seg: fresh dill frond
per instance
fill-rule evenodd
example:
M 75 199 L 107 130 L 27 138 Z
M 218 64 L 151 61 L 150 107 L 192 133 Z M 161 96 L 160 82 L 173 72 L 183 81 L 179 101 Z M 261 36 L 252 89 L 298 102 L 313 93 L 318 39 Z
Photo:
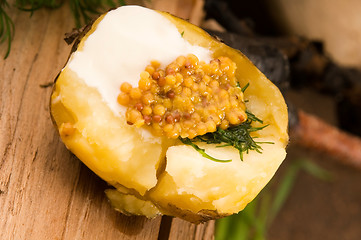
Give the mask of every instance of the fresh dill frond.
M 258 122 L 262 124 L 263 124 L 263 120 L 262 120 L 257 117 L 247 109 L 246 111 L 247 117 L 247 119 L 250 119 L 251 121 Z
M 7 43 L 7 51 L 6 51 L 4 59 L 6 59 L 9 55 L 11 47 L 11 43 L 13 38 L 14 32 L 14 26 L 13 22 L 5 10 L 9 7 L 8 3 L 4 0 L 0 0 L 0 44 L 6 41 Z
M 0 0 L 0 44 L 6 41 L 7 43 L 7 49 L 4 58 L 5 60 L 9 56 L 11 48 L 11 44 L 14 36 L 15 28 L 14 24 L 12 20 L 7 13 L 7 11 L 10 7 L 7 0 Z M 63 4 L 64 0 L 16 0 L 14 3 L 15 7 L 23 11 L 28 11 L 32 14 L 34 11 L 44 7 L 53 9 L 59 7 Z
M 69 0 L 69 5 L 72 11 L 76 26 L 78 28 L 89 23 L 92 19 L 101 13 L 112 8 L 116 8 L 116 7 L 125 5 L 125 0 Z M 62 6 L 65 0 L 16 0 L 15 5 L 19 10 L 28 11 L 32 12 L 41 8 L 47 8 L 54 9 Z
M 240 90 L 244 93 L 249 86 L 249 82 Z M 238 81 L 237 83 L 239 84 Z
M 59 8 L 64 2 L 64 0 L 16 0 L 15 2 L 15 6 L 19 9 L 23 11 L 28 11 L 32 13 L 36 10 L 40 9 L 41 8 L 48 8 L 52 9 Z
M 100 13 L 116 7 L 126 5 L 125 0 L 69 0 L 69 5 L 71 9 L 75 22 L 76 27 L 79 28 L 89 23 L 93 18 L 97 17 Z M 0 44 L 7 41 L 7 50 L 4 59 L 8 58 L 11 48 L 11 44 L 15 30 L 14 24 L 12 20 L 7 13 L 9 9 L 9 5 L 8 0 L 0 0 Z M 14 0 L 14 6 L 20 10 L 30 12 L 32 16 L 34 11 L 43 8 L 55 9 L 58 8 L 64 4 L 65 0 Z
M 252 132 L 258 131 L 268 126 L 269 125 L 265 125 L 260 127 L 253 127 L 251 122 L 257 121 L 262 123 L 262 120 L 261 120 L 248 111 L 247 110 L 248 119 L 244 122 L 236 126 L 232 126 L 225 130 L 219 128 L 214 132 L 208 133 L 204 135 L 196 137 L 190 141 L 195 145 L 194 142 L 204 142 L 208 144 L 223 144 L 218 146 L 219 147 L 233 146 L 239 151 L 240 159 L 243 160 L 243 152 L 249 153 L 248 152 L 253 150 L 262 153 L 262 147 L 258 144 L 267 142 L 256 142 L 251 135 Z M 198 150 L 193 146 L 198 152 Z
M 188 138 L 179 138 L 183 143 L 191 146 L 204 157 L 205 157 L 216 162 L 229 162 L 233 160 L 223 160 L 215 158 L 209 155 L 204 151 L 206 150 L 199 147 L 199 146 L 195 144 Z

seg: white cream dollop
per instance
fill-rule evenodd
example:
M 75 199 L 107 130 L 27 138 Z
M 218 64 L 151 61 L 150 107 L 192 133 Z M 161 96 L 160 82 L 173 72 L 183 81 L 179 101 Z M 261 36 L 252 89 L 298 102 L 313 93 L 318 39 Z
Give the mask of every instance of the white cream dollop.
M 208 62 L 211 58 L 211 51 L 202 47 L 192 45 L 183 39 L 176 26 L 163 16 L 155 11 L 137 6 L 124 6 L 107 13 L 97 26 L 96 30 L 87 38 L 82 49 L 75 52 L 72 56 L 69 62 L 69 68 L 76 73 L 89 86 L 97 88 L 103 99 L 114 113 L 119 116 L 119 113 L 124 112 L 124 108 L 117 103 L 117 97 L 120 91 L 120 85 L 124 82 L 129 82 L 134 86 L 138 86 L 139 75 L 152 60 L 158 60 L 163 68 L 181 55 L 185 55 L 192 53 L 202 60 Z

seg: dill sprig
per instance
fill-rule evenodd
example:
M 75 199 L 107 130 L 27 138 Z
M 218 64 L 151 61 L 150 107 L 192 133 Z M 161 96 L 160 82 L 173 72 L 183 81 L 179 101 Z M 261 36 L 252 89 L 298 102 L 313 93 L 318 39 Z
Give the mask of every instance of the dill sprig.
M 223 160 L 215 158 L 209 155 L 204 151 L 206 150 L 199 147 L 199 146 L 193 143 L 191 139 L 187 138 L 179 138 L 183 143 L 191 146 L 204 157 L 205 157 L 216 162 L 229 162 L 233 160 Z
M 5 9 L 9 7 L 8 3 L 4 0 L 0 0 L 0 44 L 1 44 L 6 41 L 7 41 L 7 50 L 4 58 L 7 58 L 10 52 L 12 39 L 14 34 L 14 25 L 11 19 L 6 12 Z
M 32 13 L 37 10 L 41 8 L 48 8 L 53 9 L 58 8 L 63 4 L 64 0 L 16 0 L 15 2 L 15 6 L 19 9 L 23 11 L 28 11 Z
M 111 8 L 115 8 L 119 6 L 125 5 L 125 0 L 69 0 L 69 5 L 71 9 L 75 22 L 76 27 L 79 28 L 84 25 L 88 24 L 91 20 L 101 13 Z M 9 55 L 11 47 L 11 43 L 14 35 L 15 29 L 14 23 L 7 13 L 9 7 L 8 0 L 0 0 L 0 44 L 6 41 L 7 43 L 7 50 L 4 59 L 6 59 Z M 13 3 L 15 7 L 20 10 L 30 12 L 30 16 L 35 11 L 42 8 L 54 9 L 58 8 L 64 4 L 65 0 L 17 0 Z
M 210 156 L 207 154 L 205 155 L 204 149 L 199 150 L 200 148 L 193 142 L 204 142 L 208 144 L 223 144 L 216 147 L 220 147 L 233 146 L 239 151 L 240 159 L 243 160 L 243 152 L 249 153 L 248 152 L 253 150 L 259 153 L 263 152 L 262 151 L 262 147 L 258 144 L 265 143 L 271 143 L 269 142 L 256 142 L 251 135 L 252 132 L 258 131 L 263 129 L 269 125 L 265 125 L 258 127 L 253 127 L 252 124 L 254 121 L 259 122 L 263 124 L 263 121 L 258 118 L 253 114 L 249 111 L 246 111 L 248 117 L 246 121 L 238 125 L 232 126 L 225 130 L 219 128 L 214 132 L 207 133 L 204 135 L 198 136 L 192 139 L 184 138 L 186 139 L 181 139 L 182 142 L 191 146 L 205 157 L 209 159 L 214 161 L 215 158 Z M 218 162 L 226 162 L 225 160 L 221 160 L 217 159 Z

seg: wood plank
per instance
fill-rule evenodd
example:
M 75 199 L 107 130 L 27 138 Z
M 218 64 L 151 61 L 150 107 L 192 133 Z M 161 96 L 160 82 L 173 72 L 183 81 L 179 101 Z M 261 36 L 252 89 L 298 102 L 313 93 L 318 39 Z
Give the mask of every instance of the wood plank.
M 194 24 L 199 25 L 202 17 L 203 17 L 203 7 L 204 1 L 202 0 L 175 0 L 171 1 L 167 0 L 153 0 L 150 5 L 152 8 L 170 13 L 176 16 L 189 21 Z
M 191 239 L 196 240 L 210 239 L 214 239 L 214 233 L 215 221 L 210 221 L 206 223 L 196 225 L 180 219 L 176 218 L 174 218 L 172 222 L 172 223 L 169 236 L 169 240 L 185 239 L 189 239 L 189 235 L 193 237 Z
M 52 125 L 50 118 L 48 104 L 52 88 L 43 88 L 39 86 L 52 81 L 65 63 L 70 49 L 63 40 L 64 33 L 70 31 L 74 25 L 68 5 L 54 11 L 44 10 L 36 11 L 30 19 L 29 13 L 14 11 L 16 32 L 10 57 L 5 60 L 1 60 L 0 71 L 1 110 L 0 121 L 0 230 L 0 239 L 157 239 L 161 218 L 150 220 L 140 217 L 128 217 L 114 211 L 108 203 L 104 194 L 107 185 L 89 170 L 74 156 L 64 147 Z

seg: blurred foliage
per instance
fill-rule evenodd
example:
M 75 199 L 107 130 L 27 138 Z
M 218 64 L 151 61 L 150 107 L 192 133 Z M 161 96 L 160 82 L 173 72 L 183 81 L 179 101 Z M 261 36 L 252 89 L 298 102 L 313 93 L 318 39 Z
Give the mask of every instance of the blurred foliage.
M 42 8 L 54 9 L 58 8 L 67 2 L 72 12 L 75 22 L 76 27 L 79 28 L 83 25 L 88 24 L 91 20 L 102 12 L 109 10 L 110 8 L 114 8 L 119 6 L 126 5 L 124 0 L 56 0 L 15 0 L 14 7 L 20 10 L 30 12 L 30 17 L 33 13 L 33 12 Z M 7 0 L 0 0 L 0 44 L 7 42 L 7 50 L 5 54 L 4 59 L 8 58 L 11 48 L 11 43 L 14 35 L 15 29 L 14 23 L 8 14 L 8 12 L 12 6 L 11 7 Z
M 14 34 L 14 25 L 11 19 L 7 13 L 6 10 L 8 9 L 9 5 L 5 0 L 0 0 L 0 44 L 2 44 L 7 41 L 7 50 L 4 58 L 7 58 L 10 52 L 12 39 Z
M 285 173 L 275 189 L 271 187 L 274 184 L 272 180 L 251 203 L 249 203 L 245 209 L 237 214 L 216 221 L 215 240 L 265 240 L 266 238 L 267 230 L 281 209 L 290 194 L 296 179 L 300 171 L 302 170 L 321 180 L 328 181 L 332 179 L 330 173 L 309 160 L 298 160 L 292 162 L 288 167 Z

